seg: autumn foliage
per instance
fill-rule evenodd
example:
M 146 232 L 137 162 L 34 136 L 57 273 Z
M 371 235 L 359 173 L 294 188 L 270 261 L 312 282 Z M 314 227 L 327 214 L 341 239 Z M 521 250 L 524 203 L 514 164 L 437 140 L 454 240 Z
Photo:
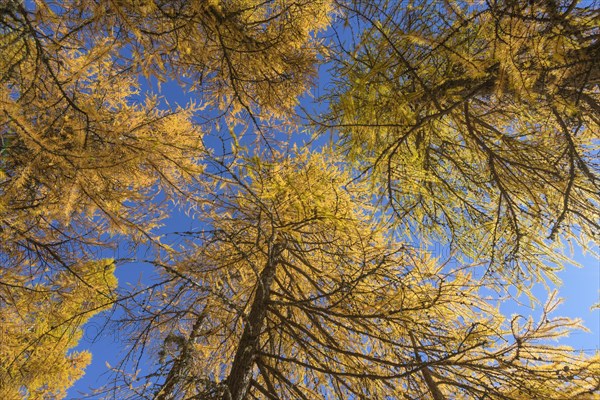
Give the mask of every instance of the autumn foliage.
M 123 358 L 91 396 L 120 399 L 570 399 L 593 399 L 600 391 L 600 354 L 586 354 L 560 344 L 560 339 L 583 327 L 579 320 L 553 316 L 561 301 L 556 290 L 539 299 L 530 290 L 534 283 L 558 283 L 555 273 L 571 260 L 561 247 L 568 242 L 588 250 L 598 233 L 600 69 L 599 12 L 593 1 L 378 1 L 198 0 L 32 1 L 6 0 L 0 3 L 0 399 L 63 399 L 90 362 L 91 353 L 77 349 L 85 323 L 94 316 L 121 333 Z M 529 297 L 541 316 L 505 315 L 499 308 L 517 292 Z M 114 272 L 151 264 L 155 279 L 118 283 Z M 432 244 L 448 250 L 447 258 L 430 254 Z

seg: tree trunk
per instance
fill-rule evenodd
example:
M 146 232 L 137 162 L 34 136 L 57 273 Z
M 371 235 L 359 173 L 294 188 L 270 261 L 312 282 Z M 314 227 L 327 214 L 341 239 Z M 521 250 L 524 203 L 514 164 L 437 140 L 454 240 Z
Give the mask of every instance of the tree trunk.
M 190 334 L 187 340 L 182 344 L 179 355 L 173 362 L 173 365 L 160 389 L 156 394 L 154 400 L 166 400 L 174 398 L 174 393 L 177 389 L 177 386 L 183 377 L 186 367 L 189 362 L 190 353 L 190 349 L 193 345 L 197 337 L 205 316 L 201 315 L 197 317 Z
M 264 325 L 270 293 L 271 287 L 279 260 L 283 247 L 281 244 L 275 244 L 270 249 L 266 265 L 259 277 L 257 284 L 256 293 L 235 355 L 230 373 L 226 381 L 226 386 L 227 390 L 222 400 L 243 400 L 246 396 L 250 386 L 257 354 L 260 334 Z
M 430 393 L 434 400 L 446 400 L 446 398 L 443 394 L 439 389 L 429 369 L 423 361 L 419 354 L 416 340 L 413 334 L 409 332 L 410 337 L 413 347 L 415 358 L 418 362 L 423 364 L 421 371 L 423 377 L 428 388 Z

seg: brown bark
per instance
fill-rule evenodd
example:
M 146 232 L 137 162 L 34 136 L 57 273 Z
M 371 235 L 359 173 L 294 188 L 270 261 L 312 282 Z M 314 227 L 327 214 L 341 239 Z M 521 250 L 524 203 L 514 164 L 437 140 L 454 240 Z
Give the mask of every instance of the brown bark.
M 183 343 L 179 356 L 174 360 L 173 365 L 162 386 L 155 396 L 155 400 L 166 400 L 174 398 L 174 393 L 177 389 L 177 386 L 183 377 L 184 371 L 190 356 L 190 349 L 198 335 L 201 326 L 204 318 L 201 314 L 196 320 L 189 336 L 185 343 Z
M 426 364 L 422 360 L 419 354 L 416 341 L 413 334 L 409 333 L 410 337 L 413 347 L 416 361 L 422 364 L 421 372 L 426 384 L 434 400 L 446 400 L 446 398 L 440 390 L 437 385 L 429 369 Z
M 246 323 L 233 361 L 231 370 L 226 381 L 226 392 L 223 397 L 223 400 L 243 400 L 246 396 L 250 387 L 252 379 L 253 371 L 258 351 L 259 340 L 261 332 L 264 326 L 270 294 L 272 284 L 283 247 L 281 244 L 275 244 L 270 249 L 266 265 L 259 277 L 257 284 L 256 291 Z

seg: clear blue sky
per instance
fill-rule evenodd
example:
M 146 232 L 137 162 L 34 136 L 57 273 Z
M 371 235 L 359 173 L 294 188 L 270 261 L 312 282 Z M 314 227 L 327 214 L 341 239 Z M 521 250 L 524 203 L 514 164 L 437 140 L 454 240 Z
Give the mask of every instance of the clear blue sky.
M 553 316 L 564 316 L 574 318 L 582 318 L 590 332 L 576 331 L 570 337 L 562 339 L 561 342 L 574 348 L 592 354 L 600 349 L 600 309 L 591 310 L 592 305 L 600 302 L 600 263 L 597 258 L 591 255 L 585 256 L 576 248 L 575 260 L 584 267 L 579 268 L 569 265 L 559 274 L 564 283 L 559 289 L 559 296 L 563 298 L 564 302 Z M 106 361 L 113 366 L 121 359 L 124 344 L 119 332 L 111 328 L 105 329 L 103 334 L 97 338 L 98 333 L 103 329 L 104 317 L 100 315 L 92 319 L 84 328 L 84 336 L 78 348 L 90 350 L 93 355 L 93 361 L 86 371 L 86 375 L 75 384 L 69 391 L 69 399 L 81 398 L 79 392 L 86 392 L 90 386 L 97 387 L 105 383 L 108 377 L 107 372 Z M 152 266 L 137 263 L 124 265 L 116 270 L 120 285 L 134 284 L 139 282 L 152 283 L 155 277 Z M 518 313 L 525 316 L 532 315 L 539 316 L 539 307 L 536 311 L 529 308 L 527 300 L 523 300 L 523 306 L 507 303 L 501 308 L 507 315 Z M 179 231 L 186 222 L 184 216 L 178 215 L 169 223 Z M 539 283 L 534 289 L 542 301 L 546 298 L 546 291 Z M 121 257 L 125 255 L 121 252 L 114 257 Z
M 590 354 L 600 349 L 600 310 L 590 310 L 591 306 L 600 302 L 600 261 L 592 255 L 583 256 L 578 248 L 574 259 L 584 267 L 580 268 L 568 265 L 559 275 L 563 282 L 558 294 L 565 300 L 554 315 L 582 318 L 590 332 L 576 332 L 561 342 Z M 86 375 L 70 389 L 68 398 L 74 399 L 82 397 L 77 393 L 87 391 L 90 386 L 98 387 L 107 381 L 107 362 L 114 366 L 121 359 L 123 348 L 123 340 L 118 331 L 110 328 L 104 330 L 103 334 L 97 337 L 98 332 L 103 329 L 104 317 L 100 315 L 92 319 L 84 328 L 84 337 L 78 348 L 90 350 L 93 355 L 93 361 L 86 371 Z M 118 267 L 117 274 L 121 286 L 140 282 L 151 283 L 155 277 L 151 266 L 138 263 L 131 263 Z M 185 95 L 175 84 L 162 84 L 162 92 L 172 104 L 176 102 L 182 104 L 195 97 Z M 190 220 L 181 213 L 175 212 L 163 232 L 189 230 Z M 501 308 L 506 314 L 519 313 L 525 316 L 532 314 L 539 315 L 539 310 L 532 310 L 526 305 L 506 304 Z M 535 290 L 543 302 L 546 295 L 542 285 L 537 285 Z M 143 89 L 147 90 L 153 86 L 146 83 Z M 126 255 L 122 253 L 114 255 L 115 259 Z M 327 84 L 321 80 L 322 85 Z

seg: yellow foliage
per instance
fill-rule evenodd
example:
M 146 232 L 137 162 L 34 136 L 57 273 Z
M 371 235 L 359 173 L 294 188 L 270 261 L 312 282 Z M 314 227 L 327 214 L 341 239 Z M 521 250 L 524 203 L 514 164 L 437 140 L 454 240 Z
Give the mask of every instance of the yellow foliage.
M 559 252 L 561 239 L 590 240 L 598 229 L 598 142 L 600 100 L 596 12 L 583 2 L 459 1 L 203 0 L 7 1 L 0 6 L 0 399 L 63 398 L 91 360 L 87 352 L 73 352 L 89 317 L 117 302 L 125 311 L 121 324 L 134 340 L 109 392 L 116 398 L 289 399 L 354 399 L 416 398 L 451 399 L 586 399 L 598 395 L 600 359 L 550 342 L 581 328 L 580 321 L 551 316 L 560 302 L 552 293 L 539 319 L 500 313 L 503 298 L 491 298 L 488 293 L 505 285 L 527 292 L 533 283 L 550 278 L 568 259 Z M 295 136 L 274 140 L 299 131 L 295 108 L 312 84 L 321 59 L 334 68 L 325 98 L 332 111 L 318 124 L 334 129 L 337 147 L 316 152 L 318 140 L 297 150 Z M 112 248 L 154 265 L 162 280 L 117 298 L 113 260 L 90 260 Z M 189 215 L 190 230 L 165 236 L 160 224 L 181 209 Z M 180 107 L 146 89 L 154 86 L 166 96 L 174 84 L 193 100 Z M 449 245 L 452 256 L 443 261 L 422 250 L 437 241 Z
M 339 149 L 381 185 L 380 195 L 395 215 L 399 229 L 415 230 L 434 240 L 442 239 L 467 256 L 477 248 L 480 259 L 486 259 L 493 270 L 510 272 L 520 268 L 533 276 L 565 260 L 555 257 L 560 250 L 560 237 L 573 239 L 584 245 L 593 241 L 598 229 L 600 194 L 597 163 L 599 122 L 597 116 L 600 107 L 598 47 L 592 26 L 597 18 L 589 5 L 575 2 L 570 7 L 554 2 L 519 2 L 477 3 L 457 0 L 441 2 L 415 1 L 409 7 L 394 1 L 368 2 L 348 8 L 348 21 L 362 21 L 359 29 L 362 40 L 350 49 L 333 44 L 329 51 L 335 58 L 334 74 L 340 85 L 332 97 L 332 111 L 329 117 L 340 130 Z M 385 23 L 380 23 L 382 9 L 388 17 Z
M 87 352 L 75 352 L 71 350 L 78 344 L 82 334 L 81 327 L 89 318 L 110 306 L 114 299 L 113 292 L 117 285 L 112 260 L 89 262 L 73 267 L 77 277 L 68 270 L 52 276 L 48 282 L 38 283 L 30 277 L 19 276 L 5 270 L 1 275 L 0 294 L 0 322 L 0 395 L 1 399 L 63 399 L 66 395 L 66 390 L 83 375 L 85 367 L 91 362 L 91 355 Z
M 213 234 L 202 238 L 194 252 L 165 271 L 167 276 L 178 277 L 161 291 L 167 294 L 161 305 L 178 314 L 177 324 L 161 329 L 162 354 L 170 354 L 157 365 L 173 365 L 162 384 L 146 383 L 136 390 L 154 390 L 166 399 L 173 393 L 209 398 L 228 391 L 234 399 L 269 393 L 284 399 L 310 398 L 401 397 L 406 393 L 427 398 L 435 392 L 447 398 L 475 398 L 483 392 L 492 398 L 544 398 L 555 399 L 592 393 L 600 382 L 595 374 L 599 360 L 574 354 L 570 348 L 551 345 L 547 342 L 580 327 L 579 321 L 549 316 L 559 303 L 552 294 L 539 321 L 505 317 L 499 312 L 498 303 L 481 295 L 486 282 L 474 280 L 469 264 L 452 266 L 393 239 L 394 231 L 384 226 L 370 205 L 368 187 L 362 183 L 349 185 L 350 177 L 330 155 L 299 151 L 273 160 L 248 160 L 233 177 L 206 212 Z M 555 372 L 568 366 L 571 380 Z M 182 343 L 176 347 L 170 345 L 174 336 Z

